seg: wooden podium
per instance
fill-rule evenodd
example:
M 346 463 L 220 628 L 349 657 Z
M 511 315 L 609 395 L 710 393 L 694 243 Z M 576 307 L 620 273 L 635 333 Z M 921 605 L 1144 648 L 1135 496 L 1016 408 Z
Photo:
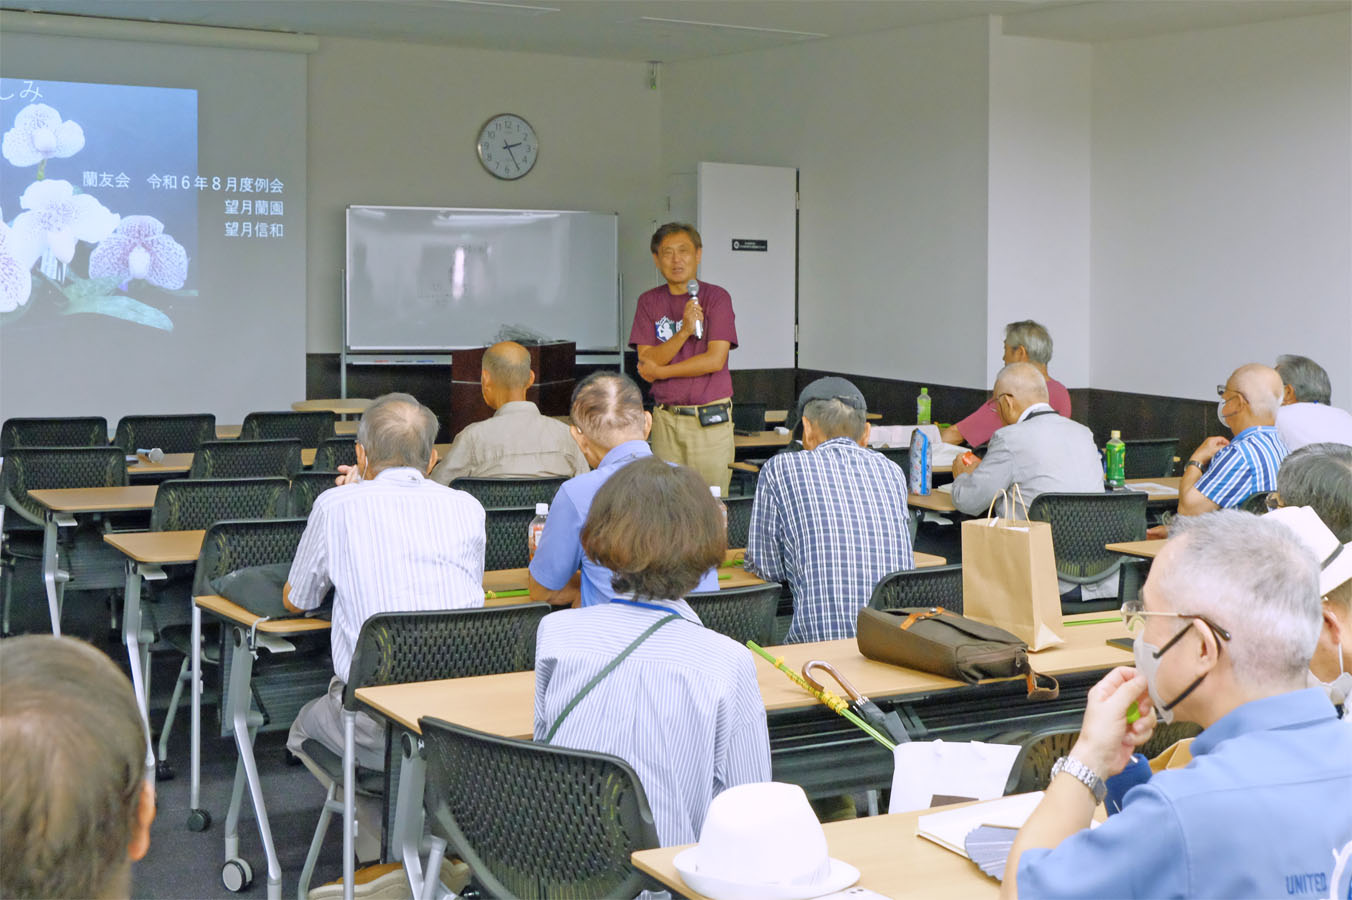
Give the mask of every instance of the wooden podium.
M 535 373 L 535 382 L 528 391 L 526 398 L 536 403 L 543 415 L 568 415 L 574 382 L 575 342 L 551 342 L 550 343 L 525 345 L 530 355 L 531 368 Z M 487 347 L 452 350 L 449 430 L 452 438 L 469 424 L 489 418 L 494 413 L 483 400 L 481 386 L 482 358 Z

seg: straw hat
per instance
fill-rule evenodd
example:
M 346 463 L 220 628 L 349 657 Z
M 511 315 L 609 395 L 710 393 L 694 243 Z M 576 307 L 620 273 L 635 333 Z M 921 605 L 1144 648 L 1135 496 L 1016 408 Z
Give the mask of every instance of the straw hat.
M 806 900 L 842 890 L 858 881 L 859 869 L 828 856 L 826 838 L 800 786 L 771 782 L 740 785 L 720 793 L 711 803 L 702 828 L 699 844 L 676 855 L 674 866 L 690 888 L 715 900 Z

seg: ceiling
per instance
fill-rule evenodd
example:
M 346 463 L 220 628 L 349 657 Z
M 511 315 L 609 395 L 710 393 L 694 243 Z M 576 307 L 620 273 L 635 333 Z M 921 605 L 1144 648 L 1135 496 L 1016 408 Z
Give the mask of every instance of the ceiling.
M 1006 34 L 1074 41 L 1099 42 L 1352 9 L 1352 0 L 0 0 L 3 9 L 209 26 L 428 43 L 612 59 L 671 61 L 696 59 L 984 15 L 1003 16 Z

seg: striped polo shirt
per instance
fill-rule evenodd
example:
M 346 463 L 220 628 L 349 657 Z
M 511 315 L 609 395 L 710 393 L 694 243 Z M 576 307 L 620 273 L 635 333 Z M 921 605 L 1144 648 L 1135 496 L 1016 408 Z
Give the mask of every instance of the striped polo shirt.
M 1283 459 L 1289 453 L 1275 426 L 1252 426 L 1240 432 L 1230 443 L 1215 454 L 1205 472 L 1195 485 L 1197 490 L 1221 508 L 1236 507 L 1253 493 L 1276 490 L 1277 474 Z

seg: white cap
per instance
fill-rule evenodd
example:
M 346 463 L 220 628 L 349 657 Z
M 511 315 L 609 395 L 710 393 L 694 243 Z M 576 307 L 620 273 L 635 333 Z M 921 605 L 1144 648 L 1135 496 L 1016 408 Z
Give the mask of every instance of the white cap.
M 716 498 L 721 498 L 721 487 L 717 485 L 713 485 L 709 487 L 711 495 Z
M 1303 544 L 1309 548 L 1320 563 L 1320 595 L 1325 596 L 1344 583 L 1352 579 L 1352 550 L 1341 544 L 1311 507 L 1284 507 L 1268 512 L 1264 518 L 1280 522 L 1293 531 Z
M 547 516 L 549 509 L 549 503 L 536 503 L 535 512 L 537 516 Z

